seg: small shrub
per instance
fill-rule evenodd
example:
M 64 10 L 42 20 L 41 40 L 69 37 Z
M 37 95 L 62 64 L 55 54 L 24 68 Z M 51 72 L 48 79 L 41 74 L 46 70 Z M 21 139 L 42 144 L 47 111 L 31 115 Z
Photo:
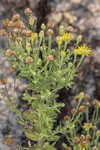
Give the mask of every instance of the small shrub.
M 36 31 L 36 25 L 37 21 L 36 17 L 32 16 L 32 12 L 30 9 L 26 9 L 25 12 L 26 18 L 29 22 L 25 24 L 21 19 L 19 14 L 14 14 L 11 20 L 7 19 L 3 20 L 3 24 L 4 28 L 0 30 L 0 34 L 8 38 L 9 42 L 8 43 L 8 48 L 5 53 L 3 50 L 3 56 L 8 58 L 11 65 L 10 70 L 15 73 L 19 79 L 24 78 L 28 81 L 27 91 L 31 91 L 31 95 L 29 92 L 25 92 L 22 97 L 22 101 L 26 101 L 27 108 L 22 112 L 18 109 L 18 105 L 14 98 L 5 98 L 5 100 L 11 110 L 17 113 L 18 119 L 18 123 L 23 126 L 23 130 L 26 136 L 29 140 L 28 143 L 29 147 L 25 149 L 30 149 L 41 150 L 56 150 L 55 146 L 56 142 L 60 139 L 60 133 L 66 136 L 66 138 L 69 142 L 70 146 L 72 146 L 68 148 L 74 147 L 73 137 L 74 137 L 74 141 L 79 143 L 77 147 L 73 149 L 77 148 L 80 150 L 86 150 L 81 148 L 80 142 L 78 142 L 80 139 L 79 135 L 76 135 L 76 125 L 82 123 L 78 120 L 82 114 L 85 110 L 84 105 L 79 108 L 79 103 L 74 115 L 70 121 L 65 121 L 63 128 L 62 123 L 53 129 L 54 124 L 56 121 L 57 115 L 59 115 L 61 107 L 64 107 L 64 103 L 57 102 L 56 99 L 58 96 L 57 91 L 64 87 L 68 89 L 71 88 L 74 83 L 74 78 L 85 56 L 88 56 L 92 51 L 84 44 L 79 46 L 81 40 L 81 36 L 78 37 L 73 48 L 69 47 L 70 43 L 73 39 L 73 34 L 66 32 L 63 26 L 59 26 L 59 35 L 55 38 L 53 34 L 53 28 L 47 28 L 43 23 L 41 26 L 41 30 L 38 34 Z M 34 141 L 37 143 L 34 145 L 31 144 L 30 140 Z M 90 135 L 89 130 L 84 133 Z M 69 120 L 66 116 L 64 120 Z M 77 113 L 78 109 L 80 110 L 79 114 Z M 95 146 L 98 146 L 94 141 Z M 82 99 L 80 95 L 80 100 Z M 55 43 L 55 46 L 52 45 Z M 88 114 L 87 117 L 88 120 Z

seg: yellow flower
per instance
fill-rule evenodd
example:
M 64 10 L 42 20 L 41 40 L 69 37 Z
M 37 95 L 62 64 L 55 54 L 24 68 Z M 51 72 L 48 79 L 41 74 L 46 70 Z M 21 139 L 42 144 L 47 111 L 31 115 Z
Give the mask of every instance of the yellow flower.
M 86 150 L 86 149 L 83 145 L 82 146 L 80 142 L 79 146 L 79 150 Z
M 62 37 L 63 41 L 67 41 L 68 42 L 72 40 L 72 34 L 70 33 L 64 33 Z
M 66 53 L 63 49 L 61 52 L 61 56 L 65 56 L 66 54 Z
M 58 45 L 61 45 L 63 41 L 63 38 L 61 36 L 57 36 L 56 39 Z
M 34 41 L 37 37 L 37 33 L 33 33 L 31 37 L 31 40 Z
M 84 126 L 83 127 L 86 131 L 90 129 L 96 129 L 96 126 L 93 126 L 92 123 L 84 123 Z
M 79 54 L 80 55 L 84 55 L 89 56 L 87 55 L 91 54 L 91 49 L 86 46 L 87 45 L 81 45 L 83 46 L 79 46 L 76 50 L 75 48 L 75 53 Z

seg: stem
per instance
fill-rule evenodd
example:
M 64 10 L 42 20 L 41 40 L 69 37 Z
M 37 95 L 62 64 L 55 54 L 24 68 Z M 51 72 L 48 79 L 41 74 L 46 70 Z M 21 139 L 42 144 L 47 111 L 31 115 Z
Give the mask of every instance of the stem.
M 77 66 L 76 67 L 77 70 L 80 66 L 85 56 L 86 55 L 82 55 L 80 60 Z
M 48 40 L 48 51 L 50 54 L 51 47 L 52 37 L 53 36 L 49 35 Z

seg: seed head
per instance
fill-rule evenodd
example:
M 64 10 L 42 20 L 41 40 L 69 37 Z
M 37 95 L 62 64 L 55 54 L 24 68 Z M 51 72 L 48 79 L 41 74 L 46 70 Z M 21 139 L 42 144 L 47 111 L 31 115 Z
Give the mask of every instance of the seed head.
M 8 27 L 12 28 L 15 27 L 15 23 L 13 21 L 9 21 L 8 26 Z
M 13 31 L 17 34 L 21 31 L 17 28 L 14 28 Z
M 81 135 L 80 138 L 81 141 L 84 141 L 85 140 L 85 136 L 83 135 Z
M 89 140 L 91 139 L 91 135 L 89 134 L 86 135 L 86 140 L 90 141 Z
M 76 102 L 79 101 L 79 96 L 75 96 L 74 99 Z
M 20 19 L 20 15 L 17 13 L 12 16 L 12 21 L 16 21 Z
M 72 150 L 72 149 L 69 145 L 68 147 L 67 145 L 66 150 Z
M 96 99 L 93 100 L 93 104 L 96 108 L 99 104 L 99 101 Z
M 7 27 L 9 23 L 9 19 L 7 18 L 8 19 L 4 19 L 2 22 L 3 26 L 6 27 Z
M 88 101 L 86 104 L 85 102 L 85 106 L 90 107 L 90 103 Z
M 84 92 L 80 92 L 80 94 L 79 95 L 81 99 L 84 98 L 84 94 L 85 96 Z
M 53 29 L 54 28 L 54 24 L 49 22 L 48 21 L 47 27 Z
M 76 145 L 77 144 L 80 142 L 80 139 L 77 137 L 74 137 L 73 141 Z
M 95 146 L 91 149 L 93 150 L 97 150 L 99 149 Z
M 69 26 L 65 29 L 69 32 L 72 32 L 73 31 L 73 27 L 71 26 Z
M 6 77 L 2 77 L 1 81 L 0 79 L 1 84 L 6 85 L 7 83 L 7 78 Z
M 31 49 L 31 45 L 28 41 L 26 44 L 26 49 L 29 51 Z
M 5 29 L 0 29 L 0 36 L 5 36 L 7 34 Z
M 31 37 L 32 33 L 32 31 L 30 30 L 26 30 L 25 36 L 26 34 L 27 37 Z
M 54 56 L 53 55 L 49 55 L 48 58 L 49 61 L 53 61 L 54 60 Z
M 31 26 L 34 25 L 35 21 L 36 23 L 37 18 L 34 16 L 35 17 L 31 16 L 29 19 L 29 23 Z
M 84 141 L 83 140 L 81 144 L 83 147 L 87 147 L 85 146 L 88 145 L 89 141 L 85 140 Z
M 32 12 L 30 8 L 26 8 L 24 12 L 26 16 L 27 15 L 28 16 L 32 14 Z
M 87 102 L 90 98 L 91 97 L 87 94 L 84 95 L 85 100 L 87 100 Z
M 100 130 L 97 130 L 96 134 L 100 136 Z
M 26 63 L 28 63 L 29 64 L 33 62 L 33 58 L 29 56 L 27 57 L 26 58 Z
M 77 113 L 76 112 L 74 108 L 71 110 L 72 115 L 73 114 Z
M 18 19 L 15 23 L 15 27 L 18 28 L 22 29 L 25 28 L 25 25 L 23 21 L 19 20 Z
M 70 120 L 70 118 L 67 114 L 65 117 L 64 115 L 64 120 L 66 121 Z
M 79 109 L 80 112 L 85 112 L 85 106 L 80 106 Z
M 12 56 L 14 53 L 12 50 L 8 49 L 6 51 L 6 55 L 8 56 Z
M 22 39 L 21 37 L 17 37 L 16 39 L 18 42 L 23 40 Z
M 10 71 L 15 73 L 16 72 L 16 68 L 12 66 L 10 67 Z
M 47 33 L 49 34 L 47 35 L 52 35 L 54 33 L 52 29 L 48 29 Z

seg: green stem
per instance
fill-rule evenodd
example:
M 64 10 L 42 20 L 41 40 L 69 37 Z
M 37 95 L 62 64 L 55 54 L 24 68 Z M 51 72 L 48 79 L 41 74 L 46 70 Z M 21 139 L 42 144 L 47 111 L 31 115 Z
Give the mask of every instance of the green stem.
M 52 37 L 53 36 L 49 35 L 48 40 L 48 51 L 50 54 L 51 49 Z
M 86 55 L 82 55 L 80 60 L 77 66 L 76 67 L 77 70 L 80 66 L 85 56 Z

